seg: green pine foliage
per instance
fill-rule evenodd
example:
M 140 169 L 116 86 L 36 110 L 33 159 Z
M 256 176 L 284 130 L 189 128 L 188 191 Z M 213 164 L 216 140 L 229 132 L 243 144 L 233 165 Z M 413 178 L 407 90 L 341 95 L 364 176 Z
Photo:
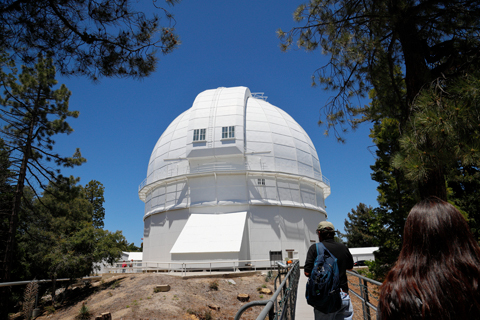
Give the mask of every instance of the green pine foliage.
M 87 305 L 84 303 L 82 303 L 82 305 L 79 311 L 79 313 L 75 318 L 75 319 L 82 320 L 87 320 L 92 318 L 92 314 L 89 309 Z
M 286 50 L 295 45 L 308 51 L 319 50 L 324 54 L 329 56 L 329 61 L 315 71 L 313 78 L 314 84 L 321 84 L 326 89 L 336 91 L 336 95 L 324 107 L 329 128 L 341 127 L 355 124 L 351 117 L 363 107 L 356 98 L 366 97 L 371 89 L 378 89 L 378 80 L 383 79 L 391 88 L 391 94 L 403 99 L 401 89 L 403 84 L 399 82 L 396 73 L 401 70 L 406 90 L 406 103 L 402 107 L 404 114 L 408 118 L 409 106 L 423 86 L 440 77 L 456 74 L 469 65 L 475 65 L 479 59 L 476 52 L 479 10 L 479 2 L 459 0 L 449 1 L 403 1 L 371 0 L 359 2 L 352 0 L 312 0 L 300 5 L 294 13 L 294 20 L 302 25 L 286 32 L 280 29 L 277 32 L 282 42 L 281 49 Z
M 378 244 L 375 238 L 375 234 L 372 231 L 372 227 L 375 220 L 373 208 L 362 203 L 360 203 L 356 209 L 352 209 L 350 213 L 348 213 L 348 219 L 345 219 L 345 236 L 347 240 L 346 246 L 350 248 L 365 247 L 370 247 L 378 245 Z
M 322 108 L 326 117 L 318 122 L 327 122 L 326 134 L 333 130 L 338 140 L 343 142 L 345 132 L 363 122 L 374 124 L 370 135 L 376 146 L 376 161 L 372 167 L 372 179 L 378 182 L 379 206 L 371 211 L 374 217 L 369 229 L 374 235 L 381 247 L 372 268 L 379 280 L 395 262 L 401 249 L 404 222 L 412 206 L 421 199 L 433 195 L 449 201 L 458 207 L 466 216 L 474 234 L 479 238 L 480 232 L 479 172 L 480 128 L 478 97 L 480 56 L 478 52 L 480 21 L 480 1 L 453 0 L 449 1 L 400 1 L 308 0 L 295 11 L 294 18 L 301 25 L 286 32 L 278 30 L 284 51 L 295 45 L 308 51 L 317 50 L 328 56 L 328 62 L 317 68 L 312 77 L 314 85 L 320 84 L 324 89 L 333 91 L 333 95 Z M 367 105 L 362 104 L 367 95 L 371 102 Z
M 49 1 L 33 0 L 26 1 L 14 0 L 5 0 L 0 3 L 0 46 L 16 58 L 20 58 L 23 63 L 30 64 L 35 61 L 37 54 L 52 54 L 54 63 L 62 74 L 86 76 L 95 81 L 103 76 L 111 76 L 141 78 L 149 75 L 155 70 L 158 59 L 158 52 L 165 54 L 172 52 L 181 43 L 175 32 L 173 15 L 165 8 L 160 6 L 160 1 L 152 1 L 146 13 L 135 9 L 135 1 L 129 0 L 118 1 L 112 0 L 89 1 L 77 0 L 53 0 Z M 161 27 L 159 14 L 166 18 L 167 25 Z M 166 0 L 167 5 L 173 5 L 180 0 Z
M 12 206 L 14 193 L 15 189 L 12 185 L 14 175 L 11 169 L 11 163 L 9 157 L 10 151 L 5 145 L 4 141 L 0 137 L 0 243 L 6 243 L 8 237 L 8 233 L 10 221 L 10 217 L 12 210 Z M 0 259 L 5 256 L 4 245 L 0 245 Z
M 35 67 L 23 67 L 20 75 L 9 60 L 2 56 L 0 60 L 4 69 L 0 70 L 0 81 L 3 90 L 0 96 L 0 119 L 4 125 L 0 128 L 0 198 L 0 214 L 1 264 L 0 281 L 7 282 L 14 278 L 19 280 L 69 278 L 83 277 L 94 273 L 96 264 L 103 261 L 111 263 L 118 259 L 126 241 L 121 232 L 111 232 L 103 230 L 104 208 L 104 186 L 99 181 L 92 181 L 85 186 L 78 185 L 79 179 L 60 176 L 60 167 L 75 167 L 86 161 L 78 150 L 69 158 L 55 152 L 54 146 L 56 134 L 70 134 L 73 130 L 66 120 L 78 117 L 78 112 L 69 110 L 68 103 L 71 92 L 63 85 L 57 87 L 52 57 L 39 56 Z M 18 288 L 2 287 L 0 299 L 0 319 L 6 319 L 8 310 L 13 307 L 22 296 Z M 55 280 L 51 291 L 55 292 Z
M 458 164 L 463 167 L 465 166 L 480 167 L 480 81 L 479 74 L 473 73 L 455 79 L 432 82 L 431 87 L 421 91 L 415 102 L 411 119 L 406 127 L 405 132 L 399 140 L 400 150 L 392 159 L 393 166 L 404 171 L 407 178 L 412 181 L 421 182 L 437 172 L 445 176 L 449 168 L 454 168 Z
M 125 244 L 124 251 L 131 252 L 142 252 L 143 247 L 137 247 L 133 242 L 131 243 L 125 242 Z
M 103 195 L 104 191 L 104 187 L 99 181 L 91 180 L 84 188 L 85 198 L 92 204 L 93 208 L 93 223 L 94 227 L 99 228 L 103 228 L 104 225 L 103 222 L 105 215 L 105 210 L 103 204 L 105 201 Z
M 477 166 L 465 166 L 457 165 L 457 167 L 453 168 L 447 173 L 448 177 L 448 189 L 450 202 L 460 210 L 466 218 L 471 229 L 471 230 L 478 242 L 480 242 L 480 168 Z
M 85 160 L 78 149 L 72 157 L 65 157 L 54 152 L 54 136 L 58 134 L 70 134 L 73 130 L 66 121 L 70 117 L 78 117 L 78 112 L 68 110 L 70 91 L 63 85 L 56 89 L 55 70 L 52 59 L 48 57 L 39 56 L 34 67 L 23 66 L 19 75 L 11 60 L 2 55 L 0 59 L 0 82 L 2 89 L 0 96 L 0 120 L 2 124 L 0 135 L 4 143 L 3 151 L 8 152 L 8 158 L 11 175 L 10 179 L 13 190 L 10 200 L 10 214 L 6 217 L 8 226 L 3 237 L 6 241 L 2 243 L 2 260 L 0 276 L 1 280 L 8 282 L 12 273 L 19 266 L 14 262 L 16 258 L 14 254 L 17 250 L 16 239 L 20 213 L 25 199 L 24 191 L 27 186 L 33 191 L 44 186 L 46 182 L 57 181 L 58 167 L 72 167 L 82 164 Z M 8 301 L 10 296 L 5 289 L 1 289 L 0 302 Z M 0 316 L 3 316 L 6 309 L 1 307 Z
M 66 278 L 78 278 L 90 275 L 95 272 L 96 263 L 105 262 L 111 263 L 120 258 L 125 239 L 120 231 L 114 233 L 95 227 L 94 213 L 93 206 L 85 197 L 85 188 L 77 183 L 79 179 L 71 177 L 60 183 L 50 183 L 41 196 L 32 198 L 26 209 L 22 213 L 22 221 L 18 238 L 19 251 L 24 253 L 23 259 L 29 263 L 29 273 L 37 278 L 47 279 Z M 51 292 L 55 291 L 55 282 Z
M 327 133 L 332 129 L 340 141 L 344 140 L 343 135 L 350 127 L 354 129 L 361 122 L 367 121 L 377 124 L 390 119 L 398 122 L 398 138 L 393 142 L 393 148 L 402 154 L 394 161 L 395 168 L 402 171 L 405 177 L 418 185 L 417 191 L 422 198 L 433 194 L 447 200 L 446 176 L 449 165 L 457 160 L 458 153 L 444 152 L 451 157 L 443 164 L 438 157 L 423 165 L 423 152 L 430 153 L 415 144 L 420 124 L 432 111 L 445 122 L 448 115 L 440 115 L 436 100 L 444 89 L 464 80 L 473 84 L 464 88 L 476 88 L 475 80 L 468 76 L 480 66 L 480 57 L 477 53 L 480 24 L 480 2 L 460 0 L 448 1 L 397 1 L 311 0 L 298 7 L 294 14 L 295 20 L 302 25 L 287 32 L 278 30 L 285 50 L 294 45 L 309 51 L 318 49 L 330 59 L 316 70 L 313 77 L 314 84 L 320 83 L 324 88 L 335 92 L 323 107 L 327 125 Z M 427 135 L 447 134 L 449 128 L 436 128 L 426 124 L 423 129 L 431 131 Z M 360 101 L 373 91 L 378 103 L 365 106 Z M 463 98 L 455 100 L 471 99 L 472 90 L 461 92 L 452 88 L 447 91 L 451 97 L 456 90 Z M 467 134 L 460 136 L 464 139 L 475 134 L 467 123 L 464 127 Z M 476 117 L 466 117 L 474 125 Z M 407 156 L 403 151 L 410 157 L 406 163 L 401 163 Z M 431 139 L 424 139 L 422 143 L 429 143 Z M 469 155 L 462 151 L 464 160 Z M 414 154 L 412 147 L 421 153 Z M 466 145 L 468 141 L 457 141 Z M 398 145 L 399 138 L 404 144 Z

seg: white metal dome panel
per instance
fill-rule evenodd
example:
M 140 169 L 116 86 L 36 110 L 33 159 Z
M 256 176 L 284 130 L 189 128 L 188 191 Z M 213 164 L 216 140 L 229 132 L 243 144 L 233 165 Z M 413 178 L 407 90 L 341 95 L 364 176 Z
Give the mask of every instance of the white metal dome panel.
M 139 187 L 140 198 L 146 202 L 145 217 L 152 214 L 181 207 L 243 203 L 286 204 L 293 206 L 308 207 L 324 211 L 324 197 L 330 193 L 329 187 L 323 181 L 318 155 L 312 142 L 301 126 L 287 113 L 250 93 L 249 89 L 244 87 L 209 89 L 199 94 L 194 101 L 192 107 L 181 114 L 169 125 L 157 142 L 151 155 L 147 172 L 147 178 Z M 253 174 L 258 175 L 265 185 L 257 185 L 248 177 Z M 280 179 L 266 176 L 261 173 L 285 175 Z M 222 135 L 225 130 L 234 130 L 234 137 Z M 286 186 L 281 183 L 287 180 L 295 181 Z M 176 179 L 183 179 L 182 185 L 177 185 Z

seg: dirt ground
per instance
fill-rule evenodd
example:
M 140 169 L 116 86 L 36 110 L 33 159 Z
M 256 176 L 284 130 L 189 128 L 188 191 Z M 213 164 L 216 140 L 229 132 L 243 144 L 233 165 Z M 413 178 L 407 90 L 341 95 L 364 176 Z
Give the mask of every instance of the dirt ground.
M 362 301 L 357 298 L 354 294 L 350 292 L 351 301 L 353 305 L 354 311 L 354 315 L 353 320 L 363 320 L 364 318 L 362 306 Z M 369 296 L 369 302 L 375 306 L 377 306 L 378 300 L 379 287 L 370 283 L 368 286 Z M 361 294 L 360 289 L 358 278 L 353 276 L 347 275 L 349 283 L 349 290 L 355 292 L 360 295 Z M 376 320 L 376 313 L 374 309 L 370 309 L 371 320 Z
M 239 308 L 247 302 L 240 302 L 236 296 L 241 293 L 250 295 L 249 301 L 262 300 L 267 300 L 272 296 L 258 292 L 257 288 L 267 287 L 274 292 L 273 281 L 265 282 L 265 274 L 257 274 L 249 276 L 230 278 L 199 278 L 183 279 L 177 276 L 159 273 L 151 273 L 147 274 L 122 274 L 100 281 L 95 282 L 86 287 L 69 290 L 63 303 L 52 313 L 48 314 L 46 312 L 36 319 L 60 320 L 76 319 L 84 302 L 93 318 L 105 312 L 110 312 L 113 320 L 128 319 L 136 320 L 177 319 L 201 320 L 208 319 L 233 319 Z M 242 319 L 255 319 L 263 307 L 255 307 L 243 314 Z M 168 284 L 171 289 L 167 292 L 154 292 L 155 286 Z
M 236 313 L 245 302 L 240 302 L 236 296 L 241 293 L 250 295 L 249 301 L 270 299 L 270 295 L 259 292 L 264 286 L 274 292 L 273 280 L 265 282 L 266 274 L 258 273 L 245 276 L 230 278 L 220 276 L 211 278 L 184 278 L 162 273 L 128 274 L 111 274 L 100 281 L 94 282 L 90 285 L 77 287 L 68 290 L 61 304 L 57 306 L 55 311 L 45 310 L 38 320 L 61 320 L 78 319 L 83 303 L 87 307 L 92 319 L 96 316 L 107 312 L 111 313 L 113 320 L 172 320 L 176 319 L 197 320 L 233 320 Z M 363 319 L 362 303 L 355 295 L 350 294 L 354 310 L 354 320 Z M 255 319 L 263 307 L 255 307 L 244 313 L 241 319 L 246 320 Z M 350 290 L 360 293 L 358 278 L 349 276 L 349 284 Z M 373 305 L 377 304 L 377 293 L 373 285 L 368 287 L 371 294 L 370 301 Z M 156 285 L 170 285 L 170 292 L 153 292 Z M 372 320 L 376 319 L 375 312 L 371 310 Z M 303 294 L 300 288 L 299 295 Z M 232 274 L 236 276 L 241 274 Z

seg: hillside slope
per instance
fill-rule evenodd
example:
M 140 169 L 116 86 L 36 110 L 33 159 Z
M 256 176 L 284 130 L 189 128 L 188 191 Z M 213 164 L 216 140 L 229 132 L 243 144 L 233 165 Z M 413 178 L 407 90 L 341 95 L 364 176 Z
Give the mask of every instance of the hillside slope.
M 150 273 L 146 274 L 119 274 L 106 280 L 98 281 L 89 286 L 69 290 L 62 305 L 53 313 L 49 314 L 45 313 L 36 319 L 63 320 L 76 319 L 84 302 L 93 317 L 109 311 L 114 319 L 140 319 L 144 320 L 163 319 L 169 320 L 174 319 L 232 319 L 240 307 L 247 302 L 237 301 L 237 295 L 241 293 L 250 295 L 250 301 L 267 299 L 271 297 L 260 293 L 257 288 L 267 287 L 273 291 L 273 282 L 265 282 L 265 275 L 257 274 L 229 279 L 220 276 L 216 278 L 196 278 L 184 279 L 180 277 L 161 273 Z M 251 311 L 244 313 L 243 319 L 255 319 L 262 307 L 257 307 Z M 154 288 L 158 285 L 166 285 L 170 285 L 170 291 L 154 293 Z

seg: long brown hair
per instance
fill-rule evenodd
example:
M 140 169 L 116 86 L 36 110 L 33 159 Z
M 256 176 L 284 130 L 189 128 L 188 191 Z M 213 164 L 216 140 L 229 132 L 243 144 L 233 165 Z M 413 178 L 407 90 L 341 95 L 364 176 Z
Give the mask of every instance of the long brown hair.
M 479 291 L 480 269 L 480 248 L 469 229 L 466 221 L 459 211 L 450 204 L 437 198 L 432 197 L 422 201 L 414 206 L 407 217 L 404 230 L 403 246 L 396 265 L 389 272 L 381 288 L 380 294 L 379 313 L 382 320 L 393 319 L 405 320 L 412 319 L 477 319 L 480 315 L 480 295 Z

